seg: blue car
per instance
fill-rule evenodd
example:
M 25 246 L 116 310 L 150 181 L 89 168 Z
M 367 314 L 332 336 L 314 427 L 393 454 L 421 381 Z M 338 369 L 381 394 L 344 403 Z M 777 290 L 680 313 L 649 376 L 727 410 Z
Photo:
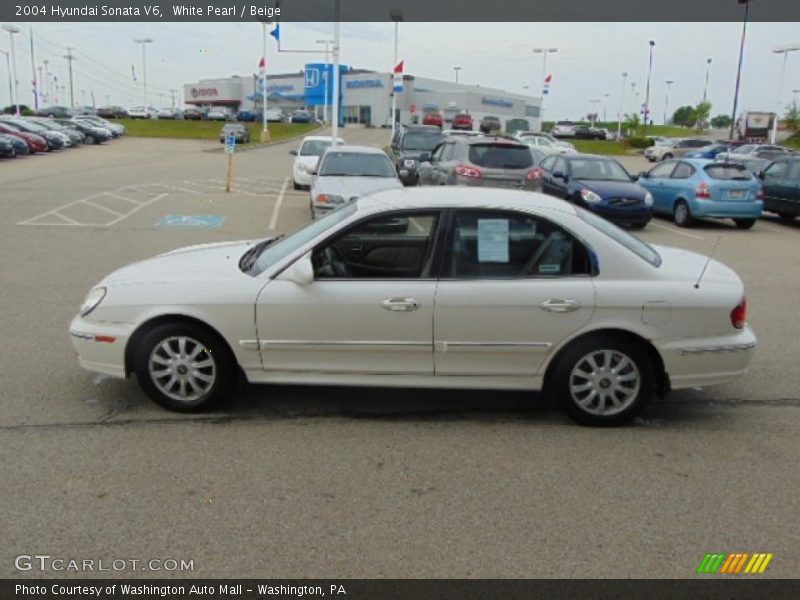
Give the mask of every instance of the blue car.
M 695 158 L 712 159 L 716 158 L 718 154 L 730 151 L 730 145 L 725 143 L 716 143 L 702 147 L 697 150 L 685 155 L 686 158 Z
M 22 139 L 9 135 L 0 134 L 0 142 L 7 142 L 12 147 L 15 152 L 8 154 L 15 156 L 30 155 L 30 149 L 27 143 Z
M 585 154 L 571 154 L 567 155 L 550 155 L 540 163 L 542 186 L 543 192 L 566 200 L 583 207 L 615 223 L 639 229 L 644 228 L 651 219 L 653 199 L 650 193 L 640 185 L 635 180 L 617 161 L 609 157 Z
M 671 215 L 679 227 L 690 227 L 697 218 L 732 219 L 739 229 L 750 229 L 761 215 L 763 206 L 760 182 L 741 164 L 712 162 L 706 159 L 683 159 L 666 161 L 639 175 L 638 182 L 651 193 L 654 201 L 653 210 L 658 213 Z

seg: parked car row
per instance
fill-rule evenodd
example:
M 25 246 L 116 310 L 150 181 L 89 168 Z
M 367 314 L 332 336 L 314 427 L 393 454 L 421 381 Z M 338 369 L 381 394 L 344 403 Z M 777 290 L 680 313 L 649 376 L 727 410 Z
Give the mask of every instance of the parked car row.
M 50 117 L 18 117 L 11 115 L 0 115 L 0 157 L 7 158 L 45 152 L 87 144 L 100 144 L 125 134 L 125 126 L 107 121 L 101 117 L 93 115 L 80 115 L 68 118 Z

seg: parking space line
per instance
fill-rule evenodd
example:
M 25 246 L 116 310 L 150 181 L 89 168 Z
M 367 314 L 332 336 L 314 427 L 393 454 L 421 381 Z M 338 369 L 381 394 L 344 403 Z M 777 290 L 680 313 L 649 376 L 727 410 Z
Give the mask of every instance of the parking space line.
M 64 215 L 58 212 L 58 210 L 53 210 L 48 214 L 52 214 L 62 219 L 71 225 L 81 226 L 85 224 L 83 224 L 76 221 L 67 217 Z M 45 215 L 47 214 L 49 213 L 45 213 Z
M 275 230 L 277 223 L 279 214 L 285 193 L 288 185 L 289 177 L 287 176 L 284 180 L 280 191 L 275 204 L 273 210 L 269 224 L 268 228 L 271 230 Z
M 127 213 L 120 216 L 116 219 L 106 224 L 106 226 L 112 226 L 116 224 L 147 206 L 155 202 L 168 195 L 169 194 L 163 193 L 157 195 L 153 198 L 144 203 L 141 204 L 133 209 Z
M 83 203 L 96 208 L 107 212 L 118 217 L 124 214 L 109 208 L 92 202 L 88 200 L 84 200 Z
M 651 221 L 650 225 L 672 233 L 698 240 L 706 239 L 704 237 L 699 235 L 672 228 L 662 224 Z
M 142 203 L 140 202 L 123 196 L 112 192 L 107 192 L 104 194 L 115 198 L 133 203 L 138 205 Z

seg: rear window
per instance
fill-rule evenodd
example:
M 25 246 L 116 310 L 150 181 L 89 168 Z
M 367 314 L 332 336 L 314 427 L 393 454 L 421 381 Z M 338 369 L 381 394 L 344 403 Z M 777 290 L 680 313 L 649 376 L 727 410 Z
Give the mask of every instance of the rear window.
M 724 163 L 722 164 L 713 164 L 705 166 L 704 170 L 710 178 L 718 180 L 748 180 L 752 178 L 744 166 L 737 164 Z
M 474 165 L 487 168 L 504 169 L 523 169 L 532 167 L 534 163 L 532 154 L 527 146 L 522 146 L 506 144 L 476 144 L 470 146 L 469 153 L 469 161 Z

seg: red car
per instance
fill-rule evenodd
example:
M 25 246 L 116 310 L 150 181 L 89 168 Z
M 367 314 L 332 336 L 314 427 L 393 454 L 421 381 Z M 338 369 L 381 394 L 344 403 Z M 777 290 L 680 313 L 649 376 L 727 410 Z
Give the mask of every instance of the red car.
M 443 124 L 443 119 L 440 113 L 428 113 L 424 115 L 422 125 L 433 125 L 442 128 Z
M 470 114 L 466 113 L 457 113 L 453 118 L 451 126 L 452 130 L 465 130 L 472 131 L 474 127 L 474 122 L 473 118 Z
M 6 134 L 21 139 L 27 143 L 31 153 L 42 152 L 47 152 L 48 148 L 46 140 L 41 136 L 35 134 L 22 131 L 7 123 L 0 122 L 0 133 Z

